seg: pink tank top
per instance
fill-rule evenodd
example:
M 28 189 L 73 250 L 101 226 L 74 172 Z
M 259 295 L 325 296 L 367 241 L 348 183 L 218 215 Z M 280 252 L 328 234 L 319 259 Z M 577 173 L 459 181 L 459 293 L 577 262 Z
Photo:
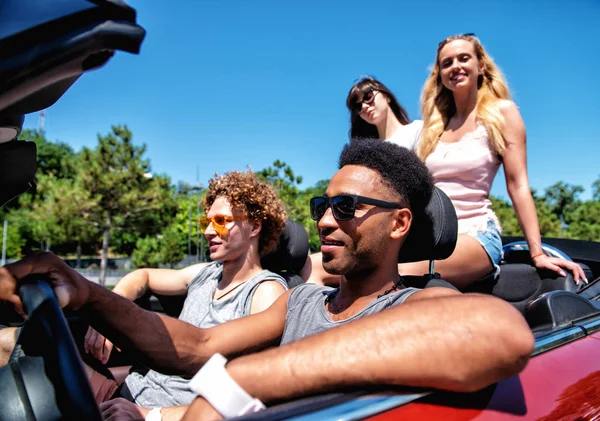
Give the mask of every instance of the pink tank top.
M 492 149 L 487 131 L 483 124 L 478 123 L 477 128 L 473 131 L 466 134 L 457 142 L 451 143 L 438 142 L 434 151 L 426 160 L 426 164 L 433 176 L 435 185 L 447 194 L 454 205 L 457 214 L 459 233 L 473 233 L 486 231 L 490 219 L 500 231 L 500 225 L 496 216 L 492 210 L 489 196 L 492 184 L 501 163 L 497 153 Z

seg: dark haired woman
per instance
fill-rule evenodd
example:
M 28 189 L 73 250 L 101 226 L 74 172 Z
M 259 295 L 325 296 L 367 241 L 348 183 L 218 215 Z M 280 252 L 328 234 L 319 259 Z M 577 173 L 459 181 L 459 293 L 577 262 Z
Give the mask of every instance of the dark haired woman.
M 346 100 L 346 105 L 350 112 L 350 126 L 349 135 L 350 139 L 363 138 L 374 138 L 389 141 L 412 150 L 416 150 L 422 126 L 422 121 L 418 120 L 410 122 L 406 111 L 399 103 L 394 95 L 384 84 L 372 77 L 363 77 L 351 88 Z

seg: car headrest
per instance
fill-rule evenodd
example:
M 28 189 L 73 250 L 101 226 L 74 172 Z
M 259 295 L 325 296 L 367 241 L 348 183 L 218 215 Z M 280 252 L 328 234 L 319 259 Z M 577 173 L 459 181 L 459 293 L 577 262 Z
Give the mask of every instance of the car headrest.
M 0 208 L 8 202 L 26 191 L 34 185 L 35 181 L 35 174 L 37 165 L 36 160 L 36 143 L 29 141 L 11 141 L 6 143 L 0 144 Z
M 403 263 L 414 262 L 426 260 L 442 260 L 448 258 L 453 252 L 455 248 L 458 234 L 458 222 L 454 207 L 447 195 L 435 186 L 424 214 L 420 215 L 413 214 L 413 221 L 407 238 L 399 253 L 398 262 Z
M 276 272 L 286 271 L 287 272 L 298 273 L 302 268 L 306 262 L 309 250 L 308 235 L 304 227 L 298 223 L 287 219 L 285 227 L 280 236 L 277 249 L 269 254 L 262 257 L 261 262 L 263 268 Z

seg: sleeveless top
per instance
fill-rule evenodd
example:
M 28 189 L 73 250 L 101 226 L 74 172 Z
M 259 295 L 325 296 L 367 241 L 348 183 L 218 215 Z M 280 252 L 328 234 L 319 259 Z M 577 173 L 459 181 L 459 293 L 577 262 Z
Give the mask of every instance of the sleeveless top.
M 202 328 L 209 328 L 228 321 L 249 315 L 254 294 L 262 282 L 269 280 L 278 282 L 287 290 L 287 282 L 280 276 L 267 270 L 261 271 L 232 291 L 218 300 L 212 298 L 223 271 L 223 266 L 221 262 L 214 262 L 202 268 L 193 280 L 188 284 L 188 293 L 179 319 Z M 135 372 L 126 377 L 125 382 L 135 401 L 139 406 L 147 408 L 189 405 L 197 395 L 188 389 L 189 380 L 178 376 L 167 375 L 151 370 L 144 376 Z
M 408 124 L 402 126 L 396 130 L 392 136 L 385 140 L 406 148 L 412 151 L 416 150 L 422 129 L 424 123 L 420 120 L 416 120 Z
M 337 290 L 330 287 L 320 286 L 313 284 L 301 284 L 293 289 L 288 298 L 286 321 L 280 346 L 321 332 L 366 316 L 380 312 L 385 309 L 404 303 L 406 299 L 420 289 L 414 288 L 405 288 L 380 297 L 353 316 L 345 320 L 333 321 L 326 310 L 325 303 L 327 296 Z
M 483 124 L 478 123 L 475 130 L 465 134 L 458 142 L 448 143 L 439 141 L 434 151 L 428 157 L 425 162 L 433 177 L 435 185 L 447 194 L 455 208 L 458 219 L 458 225 L 459 233 L 468 233 L 472 234 L 487 231 L 488 221 L 493 222 L 500 232 L 501 228 L 497 217 L 491 208 L 491 202 L 489 196 L 492 184 L 501 163 L 499 155 L 492 148 L 487 130 Z

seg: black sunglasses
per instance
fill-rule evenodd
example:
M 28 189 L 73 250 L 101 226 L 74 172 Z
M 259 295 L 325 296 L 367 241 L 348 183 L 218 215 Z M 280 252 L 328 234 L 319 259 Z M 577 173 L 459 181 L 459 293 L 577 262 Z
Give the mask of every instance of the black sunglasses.
M 367 92 L 364 93 L 362 98 L 360 101 L 356 101 L 354 105 L 353 106 L 354 111 L 358 113 L 362 112 L 362 104 L 364 103 L 368 105 L 370 105 L 374 102 L 376 94 L 380 92 L 374 88 L 370 88 Z
M 392 209 L 403 209 L 404 207 L 398 204 L 361 196 L 348 194 L 343 194 L 335 196 L 317 196 L 310 199 L 310 213 L 313 220 L 318 221 L 323 217 L 326 212 L 328 207 L 331 207 L 334 218 L 339 221 L 346 221 L 352 219 L 355 213 L 357 203 L 368 204 L 383 208 Z

